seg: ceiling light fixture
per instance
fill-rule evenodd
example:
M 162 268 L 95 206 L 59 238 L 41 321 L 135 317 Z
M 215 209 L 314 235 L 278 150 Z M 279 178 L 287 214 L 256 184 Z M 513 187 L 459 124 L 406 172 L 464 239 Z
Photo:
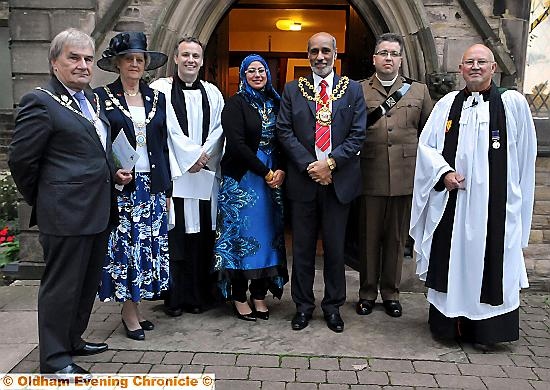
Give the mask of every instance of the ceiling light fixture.
M 294 22 L 294 23 L 290 25 L 290 31 L 301 31 L 302 26 L 301 23 L 297 22 Z
M 276 25 L 277 29 L 284 31 L 301 31 L 302 26 L 300 22 L 295 22 L 289 19 L 280 19 L 276 21 Z

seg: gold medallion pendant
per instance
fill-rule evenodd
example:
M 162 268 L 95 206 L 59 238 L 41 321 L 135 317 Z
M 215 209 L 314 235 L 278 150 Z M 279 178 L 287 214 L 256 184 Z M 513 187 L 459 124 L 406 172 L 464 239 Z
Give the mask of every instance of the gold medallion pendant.
M 318 110 L 316 114 L 316 118 L 317 122 L 323 126 L 330 126 L 331 124 L 331 112 L 327 106 L 323 106 Z

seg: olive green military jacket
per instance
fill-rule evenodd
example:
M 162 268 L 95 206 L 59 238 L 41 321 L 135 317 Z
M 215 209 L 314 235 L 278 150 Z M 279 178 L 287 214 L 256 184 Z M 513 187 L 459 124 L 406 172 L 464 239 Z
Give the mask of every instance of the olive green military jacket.
M 412 194 L 416 155 L 419 135 L 432 109 L 433 104 L 426 85 L 415 81 L 409 80 L 412 84 L 407 93 L 383 116 L 375 123 L 371 124 L 367 115 L 367 135 L 360 155 L 362 176 L 362 194 L 374 196 L 399 196 Z M 401 87 L 406 79 L 399 76 L 388 92 L 381 84 L 379 80 L 374 75 L 361 83 L 367 107 L 368 114 L 381 105 L 387 98 Z

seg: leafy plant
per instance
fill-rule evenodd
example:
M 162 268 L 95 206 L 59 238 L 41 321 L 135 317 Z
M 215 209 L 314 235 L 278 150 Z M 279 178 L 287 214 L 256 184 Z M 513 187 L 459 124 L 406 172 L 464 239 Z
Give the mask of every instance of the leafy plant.
M 16 231 L 7 226 L 5 226 L 0 232 L 0 267 L 4 265 L 12 262 L 17 260 L 19 252 L 19 241 L 17 240 Z

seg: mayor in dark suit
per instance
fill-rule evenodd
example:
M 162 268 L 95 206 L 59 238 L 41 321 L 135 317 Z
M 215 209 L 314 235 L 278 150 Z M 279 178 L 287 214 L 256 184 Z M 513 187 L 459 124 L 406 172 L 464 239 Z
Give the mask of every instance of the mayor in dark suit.
M 16 119 L 14 136 L 9 148 L 8 164 L 17 187 L 27 203 L 32 206 L 30 226 L 38 225 L 40 232 L 39 240 L 43 248 L 45 265 L 38 297 L 38 317 L 40 360 L 40 372 L 45 373 L 72 374 L 87 374 L 86 370 L 73 363 L 72 356 L 98 353 L 107 350 L 107 344 L 84 342 L 82 335 L 87 326 L 97 290 L 107 243 L 109 225 L 116 217 L 116 209 L 112 208 L 113 179 L 122 184 L 129 182 L 132 174 L 121 171 L 115 173 L 111 155 L 109 123 L 100 109 L 98 99 L 88 88 L 92 73 L 95 49 L 93 40 L 86 34 L 75 29 L 69 29 L 60 33 L 52 40 L 49 52 L 51 80 L 42 88 L 35 89 L 22 97 Z
M 287 195 L 290 201 L 293 238 L 293 257 L 291 291 L 297 311 L 291 322 L 292 329 L 301 330 L 307 326 L 315 308 L 313 288 L 317 237 L 320 229 L 323 242 L 324 256 L 324 297 L 321 304 L 327 326 L 335 332 L 343 332 L 344 324 L 338 309 L 345 301 L 346 293 L 344 255 L 345 232 L 350 203 L 360 192 L 360 164 L 358 155 L 365 138 L 366 114 L 364 99 L 360 85 L 346 77 L 340 77 L 334 73 L 333 68 L 337 53 L 335 38 L 326 32 L 314 34 L 308 41 L 308 55 L 313 74 L 288 83 L 284 88 L 277 123 L 277 136 L 288 159 L 287 174 Z

